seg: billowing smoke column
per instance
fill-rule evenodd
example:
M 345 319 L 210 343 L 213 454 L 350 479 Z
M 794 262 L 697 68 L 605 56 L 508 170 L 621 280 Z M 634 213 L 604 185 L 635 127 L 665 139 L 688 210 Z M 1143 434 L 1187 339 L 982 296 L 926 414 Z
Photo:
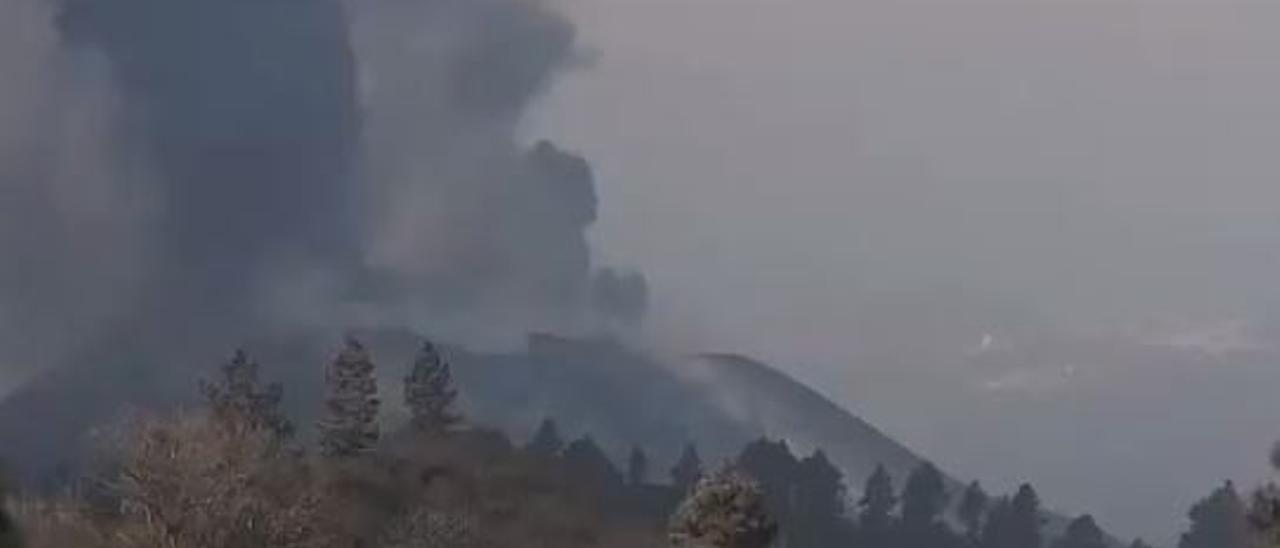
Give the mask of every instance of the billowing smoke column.
M 566 21 L 537 3 L 514 0 L 385 0 L 351 4 L 355 42 L 360 61 L 361 93 L 365 108 L 363 176 L 373 187 L 368 239 L 371 265 L 385 275 L 380 281 L 394 285 L 424 309 L 466 313 L 468 309 L 484 309 L 483 322 L 501 318 L 519 321 L 577 308 L 586 285 L 590 263 L 584 231 L 596 218 L 596 201 L 591 171 L 585 161 L 544 142 L 527 150 L 516 142 L 516 129 L 531 100 L 574 58 L 574 30 Z
M 69 44 L 105 52 L 122 97 L 125 138 L 138 140 L 154 171 L 161 207 L 150 228 L 162 260 L 151 284 L 166 291 L 154 296 L 198 315 L 239 317 L 251 295 L 250 285 L 269 263 L 282 259 L 331 265 L 354 258 L 350 174 L 358 133 L 353 61 L 348 46 L 344 13 L 337 0 L 67 0 L 57 23 Z
M 35 66 L 39 109 L 0 133 L 1 257 L 15 266 L 0 281 L 0 344 L 10 347 L 38 331 L 65 345 L 83 344 L 63 328 L 72 320 L 91 323 L 75 332 L 103 337 L 157 337 L 202 332 L 240 338 L 269 323 L 303 318 L 332 324 L 391 323 L 486 338 L 477 331 L 559 328 L 615 316 L 634 321 L 644 280 L 605 272 L 593 292 L 593 267 L 584 233 L 597 217 L 593 174 L 586 161 L 549 143 L 522 144 L 517 137 L 520 121 L 534 99 L 575 59 L 574 29 L 564 18 L 536 0 L 205 0 L 65 0 L 53 10 L 39 0 L 13 0 L 0 14 L 47 28 L 41 39 L 6 43 L 2 73 Z M 38 310 L 50 320 L 23 325 Z M 86 302 L 110 312 L 86 314 Z M 5 104 L 0 113 L 31 109 Z M 66 296 L 92 292 L 93 299 Z

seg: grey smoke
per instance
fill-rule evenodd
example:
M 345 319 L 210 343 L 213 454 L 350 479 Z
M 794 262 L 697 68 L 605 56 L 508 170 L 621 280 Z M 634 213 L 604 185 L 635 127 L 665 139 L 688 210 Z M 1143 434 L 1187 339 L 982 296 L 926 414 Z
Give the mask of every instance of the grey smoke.
M 17 0 L 0 5 L 0 71 L 7 75 L 0 89 L 0 256 L 4 266 L 0 271 L 0 370 L 17 373 L 28 372 L 33 365 L 59 362 L 71 352 L 69 341 L 81 341 L 100 336 L 103 328 L 121 318 L 123 306 L 136 295 L 142 261 L 142 223 L 151 212 L 151 198 L 139 184 L 146 179 L 146 169 L 129 159 L 127 140 L 115 139 L 121 122 L 118 107 L 120 97 L 109 83 L 107 65 L 100 55 L 65 51 L 53 26 L 52 4 L 38 0 Z
M 606 311 L 613 318 L 621 322 L 634 325 L 640 322 L 647 312 L 649 290 L 646 279 L 638 272 L 621 272 L 611 268 L 604 268 L 597 272 L 593 282 L 591 295 L 596 309 Z
M 309 323 L 410 325 L 463 339 L 494 340 L 540 328 L 580 329 L 614 312 L 591 309 L 593 263 L 584 232 L 596 219 L 595 178 L 586 160 L 549 142 L 527 143 L 520 133 L 523 115 L 556 76 L 579 61 L 573 25 L 541 2 L 518 0 L 219 0 L 66 0 L 60 3 L 19 0 L 0 6 L 0 70 L 24 83 L 0 89 L 0 254 L 7 266 L 0 281 L 1 354 L 7 367 L 43 365 L 67 358 L 24 353 L 18 341 L 74 349 L 104 339 L 237 339 L 257 330 Z M 632 318 L 642 306 L 631 304 L 621 313 Z
M 148 226 L 158 259 L 147 283 L 154 289 L 145 308 L 180 309 L 222 325 L 241 321 L 251 303 L 251 286 L 272 262 L 283 258 L 305 264 L 337 265 L 355 260 L 351 173 L 358 132 L 353 63 L 348 44 L 345 18 L 338 0 L 297 2 L 227 2 L 132 0 L 109 3 L 66 0 L 56 25 L 68 46 L 102 52 L 110 63 L 112 80 L 121 95 L 122 138 L 135 141 L 153 169 L 160 210 Z

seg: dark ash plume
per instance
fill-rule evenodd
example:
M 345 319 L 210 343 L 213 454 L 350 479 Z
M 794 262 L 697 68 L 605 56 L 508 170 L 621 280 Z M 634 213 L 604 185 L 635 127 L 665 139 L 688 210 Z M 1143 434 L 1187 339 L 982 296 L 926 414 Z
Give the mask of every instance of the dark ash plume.
M 649 291 L 647 281 L 640 272 L 620 272 L 612 268 L 603 268 L 597 272 L 593 281 L 592 292 L 593 307 L 605 318 L 629 325 L 639 324 L 647 312 Z
M 554 328 L 574 321 L 588 289 L 591 263 L 584 230 L 597 219 L 592 170 L 585 160 L 544 141 L 528 148 L 517 140 L 518 126 L 531 103 L 557 74 L 575 62 L 575 33 L 571 24 L 539 2 L 515 0 L 387 0 L 351 3 L 353 26 L 366 109 L 363 174 L 374 190 L 369 217 L 369 259 L 381 283 L 392 285 L 419 309 L 436 310 L 490 324 L 516 318 L 515 323 L 550 322 Z
M 300 263 L 334 265 L 353 258 L 351 166 L 358 136 L 353 60 L 349 49 L 344 12 L 338 0 L 273 1 L 237 0 L 66 0 L 57 23 L 68 44 L 104 52 L 123 100 L 126 138 L 139 140 L 157 178 L 160 211 L 152 226 L 160 259 L 154 281 L 167 308 L 177 304 L 237 321 L 246 313 L 252 286 L 272 262 L 283 259 Z
M 574 27 L 538 0 L 230 0 L 64 0 L 60 3 L 15 0 L 0 8 L 0 19 L 38 32 L 6 33 L 0 71 L 32 75 L 30 88 L 0 93 L 5 126 L 0 132 L 0 255 L 10 267 L 0 278 L 0 321 L 16 342 L 43 334 L 45 343 L 74 349 L 105 339 L 157 340 L 186 352 L 195 337 L 223 341 L 271 328 L 349 327 L 351 323 L 403 325 L 440 332 L 456 340 L 490 340 L 535 329 L 579 327 L 589 319 L 593 267 L 584 231 L 597 219 L 594 179 L 587 161 L 546 141 L 529 146 L 518 138 L 521 119 L 541 92 L 576 59 Z M 20 361 L 48 363 L 59 359 L 23 355 Z M 16 357 L 6 336 L 0 356 Z

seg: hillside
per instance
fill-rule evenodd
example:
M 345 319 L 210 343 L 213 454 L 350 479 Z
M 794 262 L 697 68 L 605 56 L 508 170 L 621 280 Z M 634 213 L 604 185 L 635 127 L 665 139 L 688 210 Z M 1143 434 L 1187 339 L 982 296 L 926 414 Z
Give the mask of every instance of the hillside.
M 527 437 L 543 418 L 554 418 L 568 437 L 591 435 L 619 462 L 634 443 L 646 447 L 658 463 L 671 462 L 685 442 L 696 441 L 708 459 L 727 458 L 746 443 L 763 436 L 786 439 L 802 450 L 823 446 L 850 477 L 848 482 L 856 487 L 875 464 L 883 462 L 898 476 L 920 460 L 911 452 L 860 419 L 769 366 L 738 356 L 706 355 L 677 364 L 665 364 L 607 339 L 581 340 L 535 334 L 523 352 L 488 354 L 450 348 L 466 414 L 475 422 L 501 428 L 518 440 Z M 101 360 L 48 371 L 0 401 L 0 436 L 7 441 L 0 454 L 17 475 L 35 481 L 70 467 L 86 432 L 126 410 L 171 407 L 195 396 L 194 379 L 211 371 L 218 358 L 204 357 L 185 360 L 205 367 L 165 367 L 142 360 Z M 269 376 L 285 382 L 287 405 L 295 416 L 312 416 L 317 408 L 322 369 L 328 350 L 319 335 L 248 345 Z M 363 334 L 378 361 L 387 401 L 396 402 L 401 373 L 418 341 L 406 331 L 378 331 Z M 395 421 L 394 405 L 387 413 Z M 102 364 L 129 363 L 129 367 Z
M 867 422 L 834 403 L 816 391 L 768 365 L 743 356 L 728 354 L 705 354 L 690 360 L 687 365 L 698 380 L 710 388 L 708 394 L 721 408 L 757 435 L 786 439 L 793 447 L 804 453 L 821 447 L 846 474 L 851 488 L 858 489 L 878 464 L 883 464 L 895 478 L 903 478 L 922 461 L 920 457 Z

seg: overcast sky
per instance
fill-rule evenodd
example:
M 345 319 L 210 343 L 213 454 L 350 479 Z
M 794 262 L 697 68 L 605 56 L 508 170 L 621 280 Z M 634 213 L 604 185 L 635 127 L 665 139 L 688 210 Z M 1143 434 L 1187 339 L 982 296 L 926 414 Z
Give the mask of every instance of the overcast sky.
M 1118 533 L 1168 541 L 1182 525 L 1184 508 L 1227 476 L 1245 482 L 1260 479 L 1280 403 L 1260 387 L 1280 385 L 1280 362 L 1137 346 L 1137 342 L 1183 340 L 1209 332 L 1228 345 L 1251 343 L 1240 329 L 1269 323 L 1280 300 L 1280 99 L 1280 5 L 1270 0 L 563 0 L 593 52 L 594 65 L 560 81 L 525 127 L 531 136 L 548 134 L 589 156 L 599 175 L 601 220 L 592 236 L 598 257 L 643 268 L 654 285 L 657 311 L 653 329 L 677 347 L 743 351 L 773 360 L 962 476 L 977 477 L 1000 489 L 1030 479 L 1059 509 L 1092 512 Z

